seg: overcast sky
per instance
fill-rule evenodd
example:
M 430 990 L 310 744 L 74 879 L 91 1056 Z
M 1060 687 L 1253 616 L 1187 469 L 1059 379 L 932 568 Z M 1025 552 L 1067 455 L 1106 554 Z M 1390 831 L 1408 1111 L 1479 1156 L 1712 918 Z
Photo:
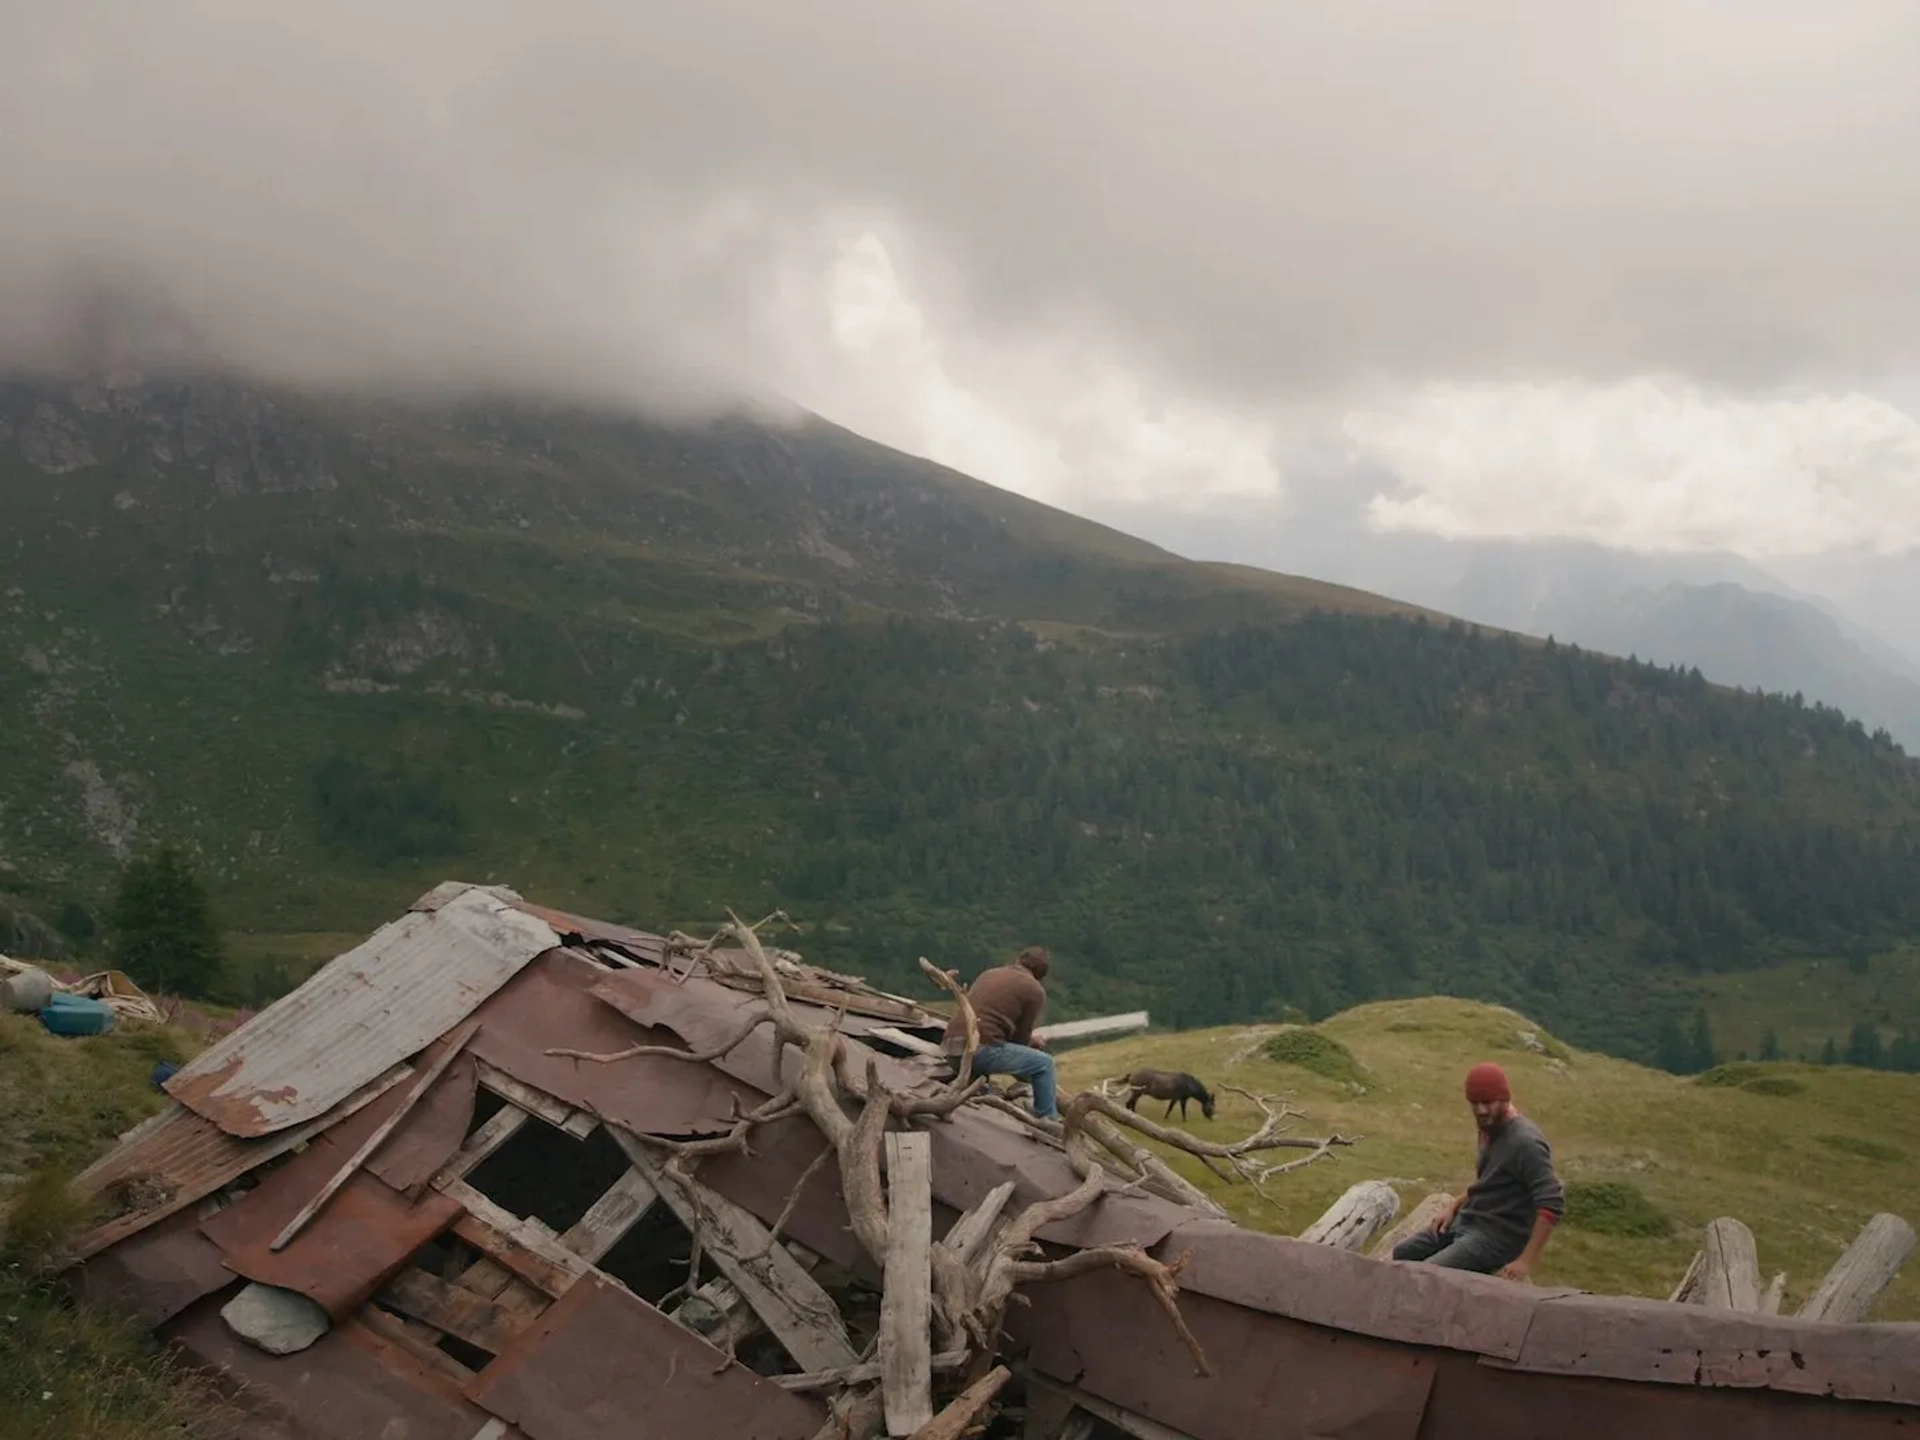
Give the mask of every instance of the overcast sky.
M 1069 507 L 1281 522 L 1308 489 L 1338 485 L 1375 527 L 1450 536 L 1591 538 L 1648 550 L 1726 548 L 1755 559 L 1920 546 L 1920 5 L 1911 0 L 1368 1 L 1360 5 L 1122 0 L 683 0 L 0 0 L 0 359 L 46 360 L 106 297 L 145 316 L 147 343 L 299 379 L 535 384 L 663 405 L 776 390 L 880 438 Z

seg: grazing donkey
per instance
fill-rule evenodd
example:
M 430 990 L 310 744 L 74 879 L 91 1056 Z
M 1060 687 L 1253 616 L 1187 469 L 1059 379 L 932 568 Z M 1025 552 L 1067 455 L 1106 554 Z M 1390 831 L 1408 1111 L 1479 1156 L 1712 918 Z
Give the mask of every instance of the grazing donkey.
M 1127 1075 L 1124 1080 L 1130 1091 L 1126 1104 L 1129 1110 L 1137 1110 L 1137 1102 L 1144 1095 L 1168 1102 L 1164 1118 L 1169 1118 L 1176 1103 L 1180 1106 L 1183 1122 L 1187 1119 L 1189 1101 L 1199 1101 L 1205 1119 L 1213 1119 L 1215 1111 L 1215 1099 L 1201 1081 L 1190 1073 L 1149 1070 L 1138 1070 Z

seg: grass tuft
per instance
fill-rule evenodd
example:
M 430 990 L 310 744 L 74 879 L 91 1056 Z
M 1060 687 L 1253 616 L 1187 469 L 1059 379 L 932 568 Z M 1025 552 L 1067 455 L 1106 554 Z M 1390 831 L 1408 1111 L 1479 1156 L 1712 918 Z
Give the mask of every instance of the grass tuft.
M 1620 1181 L 1574 1182 L 1566 1184 L 1566 1223 L 1597 1234 L 1618 1238 L 1664 1238 L 1672 1232 L 1672 1222 L 1636 1185 Z

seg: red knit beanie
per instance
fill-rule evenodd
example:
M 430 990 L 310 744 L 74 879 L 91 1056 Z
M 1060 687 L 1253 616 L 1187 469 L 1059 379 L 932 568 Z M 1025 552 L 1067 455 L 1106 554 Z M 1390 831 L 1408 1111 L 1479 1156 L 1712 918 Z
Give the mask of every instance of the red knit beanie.
M 1483 1062 L 1472 1067 L 1466 1076 L 1465 1091 L 1468 1102 L 1475 1104 L 1511 1100 L 1511 1091 L 1507 1075 L 1499 1065 L 1489 1062 Z

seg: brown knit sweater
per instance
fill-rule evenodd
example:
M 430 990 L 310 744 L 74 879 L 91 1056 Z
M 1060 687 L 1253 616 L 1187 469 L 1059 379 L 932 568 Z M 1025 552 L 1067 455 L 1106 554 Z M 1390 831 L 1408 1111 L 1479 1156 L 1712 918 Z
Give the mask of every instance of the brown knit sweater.
M 1024 1045 L 1032 1044 L 1032 1033 L 1044 1015 L 1047 997 L 1041 982 L 1023 967 L 1013 963 L 984 971 L 967 991 L 976 1018 L 981 1046 L 1008 1042 Z M 948 1023 L 947 1049 L 956 1049 L 965 1042 L 957 1017 Z

